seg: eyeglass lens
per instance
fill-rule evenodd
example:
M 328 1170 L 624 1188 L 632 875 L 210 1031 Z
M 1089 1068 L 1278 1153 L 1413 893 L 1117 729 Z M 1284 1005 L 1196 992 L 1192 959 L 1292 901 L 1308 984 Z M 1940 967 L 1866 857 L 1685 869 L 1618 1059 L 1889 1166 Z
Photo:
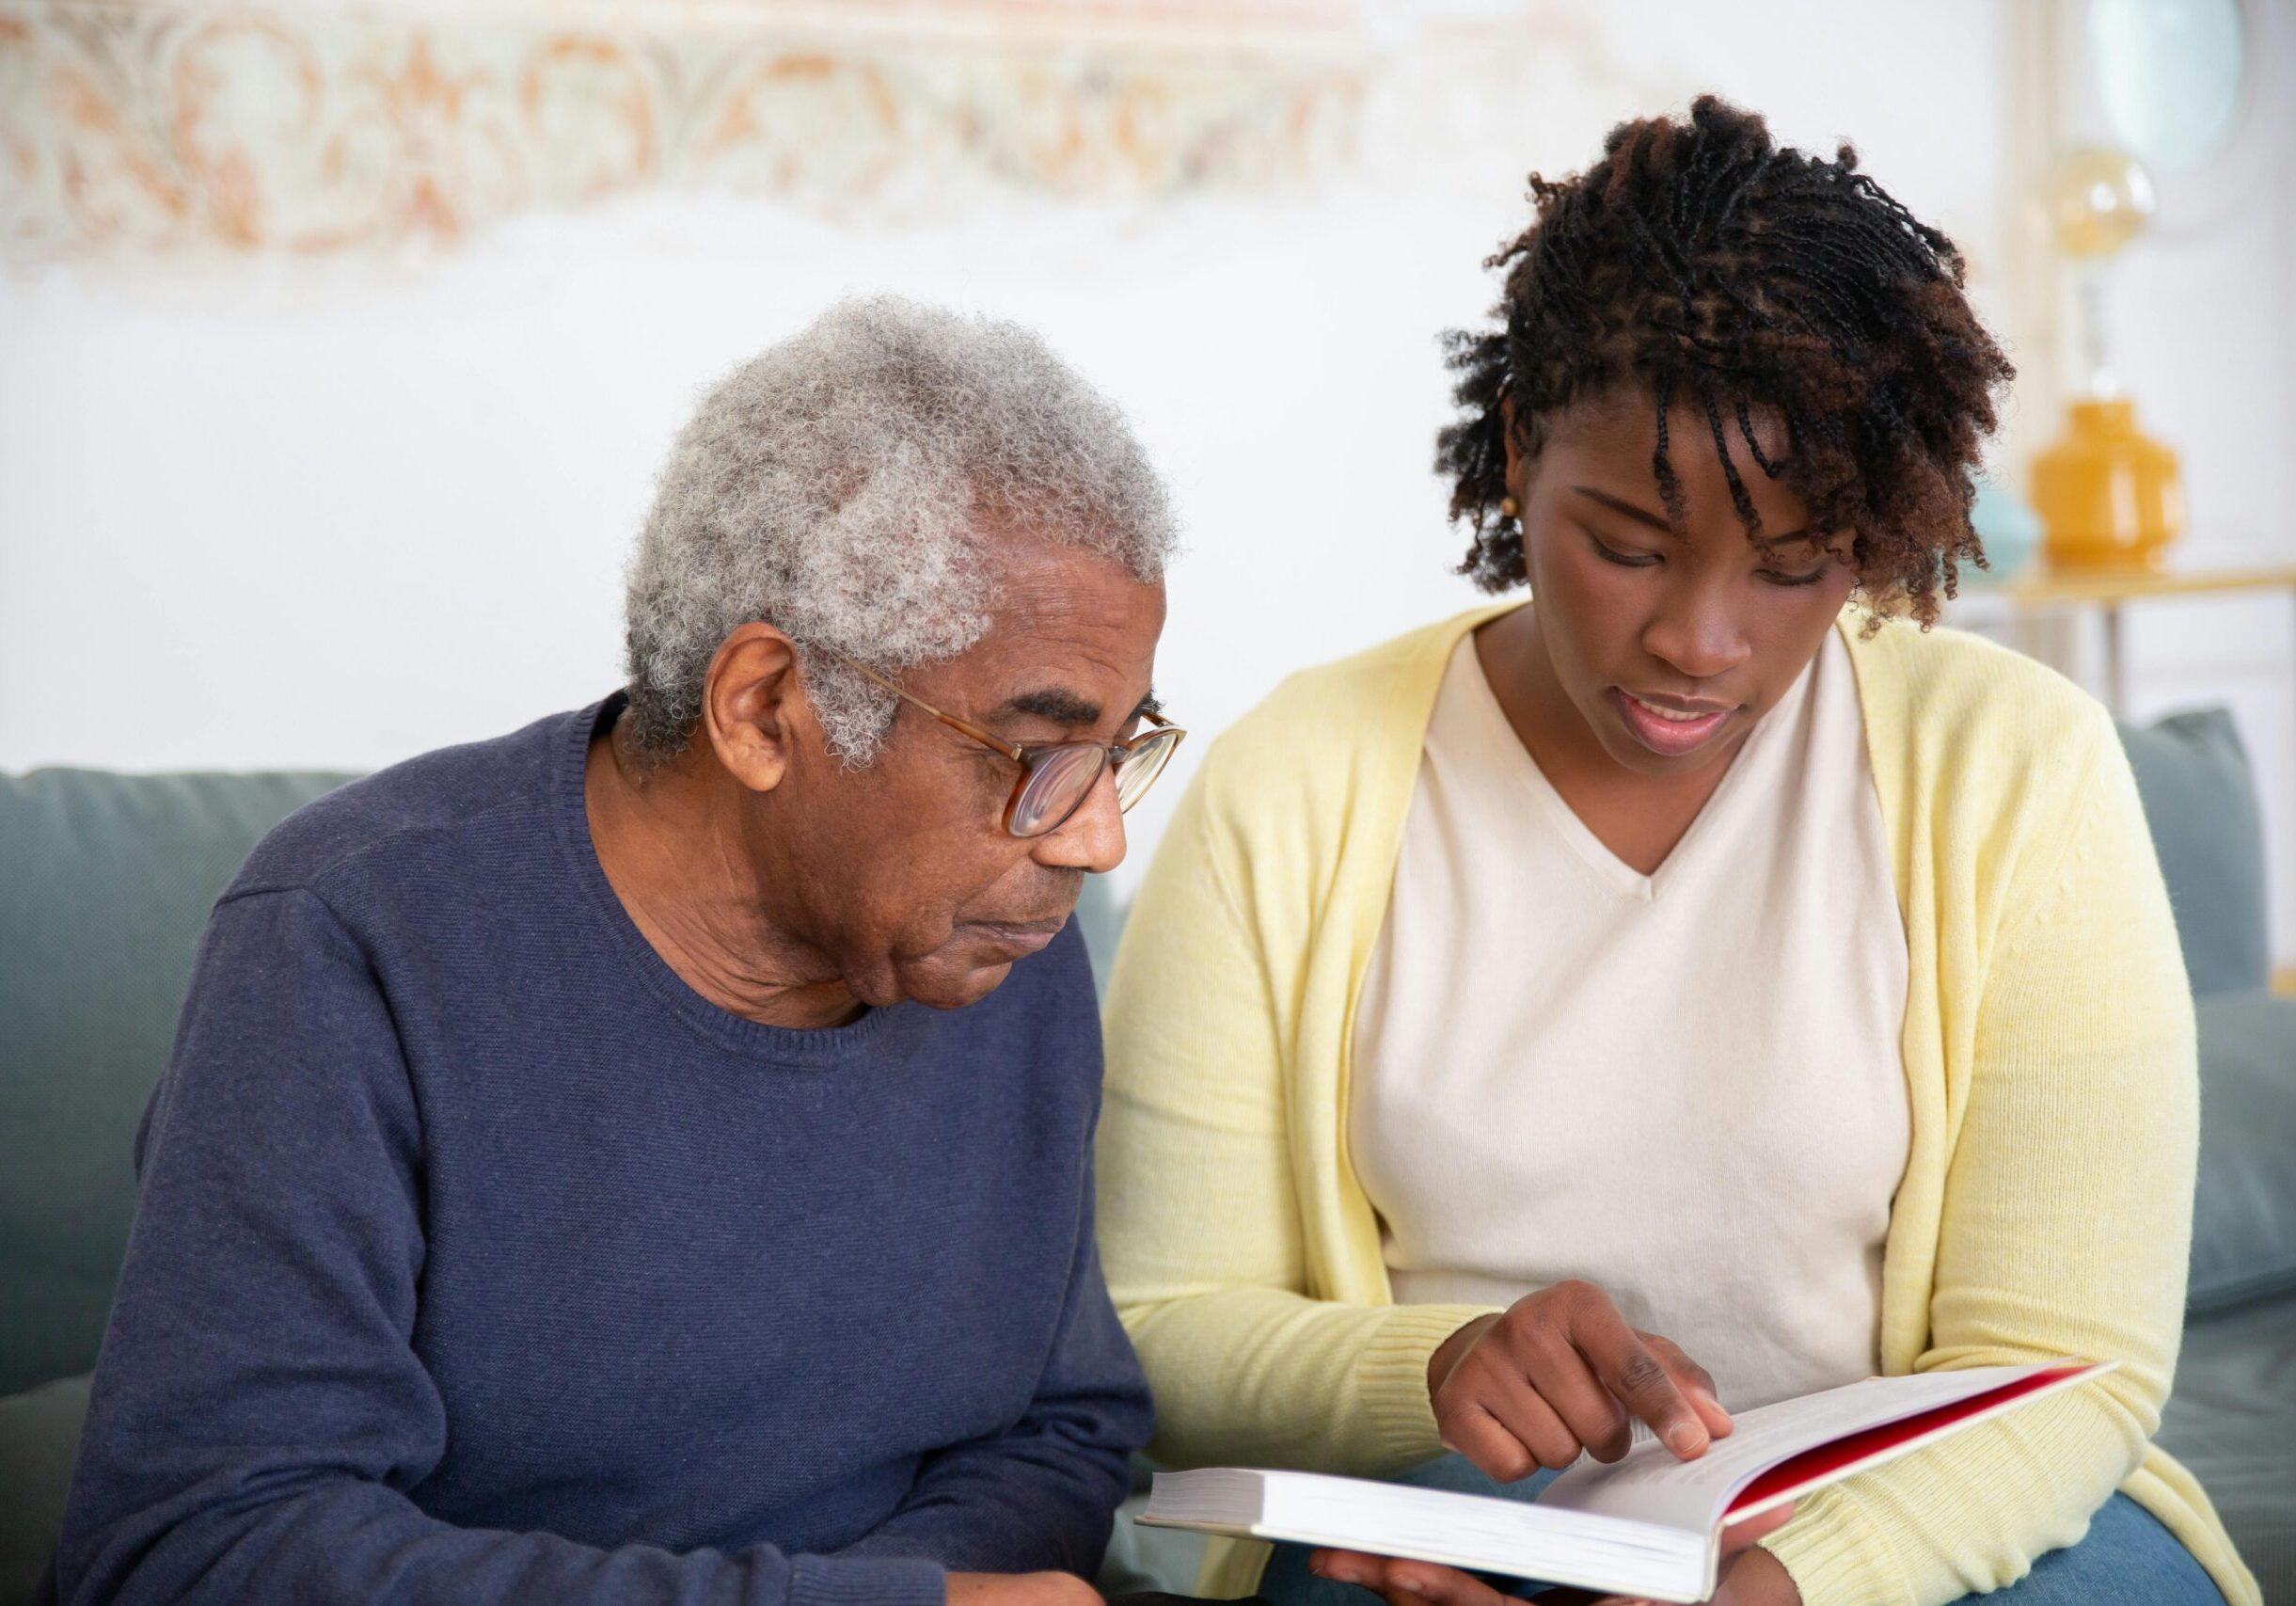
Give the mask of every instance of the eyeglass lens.
M 1053 748 L 1040 756 L 1013 803 L 1007 827 L 1015 836 L 1036 836 L 1058 828 L 1083 803 L 1107 762 L 1107 750 L 1095 744 L 1074 744 Z M 1178 733 L 1158 732 L 1146 741 L 1125 752 L 1116 762 L 1115 776 L 1119 810 L 1127 810 L 1148 787 L 1166 762 L 1178 739 Z
M 1129 751 L 1116 763 L 1116 783 L 1119 811 L 1128 811 L 1156 779 L 1180 739 L 1177 731 L 1162 730 Z
M 1013 835 L 1025 837 L 1042 835 L 1058 827 L 1079 805 L 1098 779 L 1106 759 L 1105 750 L 1094 744 L 1056 746 L 1040 754 L 1012 807 L 1007 826 Z

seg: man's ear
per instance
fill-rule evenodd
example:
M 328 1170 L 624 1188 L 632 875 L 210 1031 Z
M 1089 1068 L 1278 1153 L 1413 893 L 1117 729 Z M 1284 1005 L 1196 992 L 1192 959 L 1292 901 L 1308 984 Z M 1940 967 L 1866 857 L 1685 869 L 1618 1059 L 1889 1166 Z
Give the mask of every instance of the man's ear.
M 755 621 L 737 628 L 720 644 L 705 677 L 701 726 L 720 765 L 741 784 L 756 793 L 773 790 L 788 771 L 800 742 L 817 733 L 812 708 L 803 692 L 799 654 L 792 641 L 769 624 Z

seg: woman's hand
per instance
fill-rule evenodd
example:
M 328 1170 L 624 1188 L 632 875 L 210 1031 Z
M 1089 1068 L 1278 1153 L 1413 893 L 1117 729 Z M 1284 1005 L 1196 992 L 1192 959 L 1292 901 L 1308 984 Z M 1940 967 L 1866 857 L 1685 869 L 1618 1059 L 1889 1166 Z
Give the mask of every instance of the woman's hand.
M 1512 1483 L 1542 1468 L 1567 1468 L 1583 1450 L 1605 1463 L 1621 1459 L 1630 1443 L 1630 1420 L 1644 1421 L 1679 1458 L 1693 1459 L 1732 1428 L 1708 1375 L 1668 1339 L 1631 1328 L 1607 1295 L 1590 1283 L 1571 1280 L 1525 1297 L 1502 1313 L 1472 1321 L 1445 1341 L 1428 1363 L 1429 1392 L 1442 1441 L 1493 1478 Z
M 1801 1597 L 1789 1572 L 1769 1551 L 1750 1548 L 1723 1566 L 1718 1590 L 1710 1606 L 1800 1606 Z
M 1540 1469 L 1568 1467 L 1584 1452 L 1608 1463 L 1622 1458 L 1631 1442 L 1631 1421 L 1642 1420 L 1679 1458 L 1693 1459 L 1733 1428 L 1709 1375 L 1666 1338 L 1630 1328 L 1608 1296 L 1593 1285 L 1573 1280 L 1527 1296 L 1503 1312 L 1468 1323 L 1439 1346 L 1427 1366 L 1430 1395 L 1443 1442 L 1496 1479 L 1512 1483 Z M 1396 1606 L 1500 1606 L 1511 1598 L 1465 1572 L 1440 1565 L 1324 1549 L 1309 1558 L 1318 1576 L 1366 1587 Z M 1749 1547 L 1791 1519 L 1788 1505 L 1725 1529 L 1717 1606 L 1799 1606 L 1791 1579 L 1770 1556 Z M 1543 1606 L 1625 1599 L 1558 1590 L 1539 1597 Z
M 1319 1550 L 1310 1556 L 1309 1567 L 1317 1576 L 1363 1587 L 1384 1598 L 1389 1606 L 1520 1606 L 1517 1602 L 1470 1574 L 1440 1565 L 1333 1550 Z M 1716 1594 L 1709 1598 L 1710 1606 L 1799 1606 L 1800 1597 L 1788 1573 L 1769 1553 L 1753 1548 L 1759 1539 L 1785 1524 L 1794 1513 L 1789 1503 L 1724 1528 L 1721 1539 L 1723 1557 Z M 1546 1591 L 1536 1598 L 1537 1606 L 1639 1606 L 1632 1598 L 1565 1589 Z

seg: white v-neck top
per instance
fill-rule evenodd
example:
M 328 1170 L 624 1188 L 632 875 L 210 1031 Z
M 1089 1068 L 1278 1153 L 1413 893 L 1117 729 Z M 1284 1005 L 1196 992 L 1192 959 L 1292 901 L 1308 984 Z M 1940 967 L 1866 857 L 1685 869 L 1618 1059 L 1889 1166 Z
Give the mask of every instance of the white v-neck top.
M 1438 694 L 1404 831 L 1391 902 L 1366 977 L 1356 1022 L 1349 1132 L 1353 1161 L 1381 1220 L 1397 1300 L 1500 1304 L 1571 1277 L 1603 1287 L 1635 1327 L 1671 1337 L 1715 1375 L 1726 1407 L 1746 1408 L 1867 1376 L 1876 1371 L 1880 1265 L 1891 1202 L 1907 1160 L 1910 1123 L 1900 1046 L 1908 962 L 1848 653 L 1832 631 L 1809 670 L 1748 737 L 1714 794 L 1656 873 L 1644 877 L 1612 854 L 1558 794 L 1512 728 L 1483 676 L 1471 634 L 1461 639 Z

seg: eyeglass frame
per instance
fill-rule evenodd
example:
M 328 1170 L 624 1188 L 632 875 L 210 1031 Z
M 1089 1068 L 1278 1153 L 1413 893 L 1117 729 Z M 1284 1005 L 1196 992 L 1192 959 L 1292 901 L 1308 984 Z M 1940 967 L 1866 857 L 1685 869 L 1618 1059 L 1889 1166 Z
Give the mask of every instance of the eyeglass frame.
M 1114 744 L 1077 740 L 1022 745 L 1008 742 L 967 720 L 941 709 L 864 663 L 832 648 L 814 647 L 932 717 L 937 721 L 1021 766 L 1021 772 L 1004 808 L 1003 822 L 1007 832 L 1021 841 L 1056 833 L 1077 814 L 1103 774 L 1114 779 L 1122 764 L 1145 744 L 1161 737 L 1170 737 L 1165 763 L 1188 733 L 1153 709 L 1141 708 L 1140 717 L 1155 722 L 1153 726 Z M 1102 755 L 1100 770 L 1063 815 L 1032 836 L 1023 837 L 1010 828 L 1018 803 L 1036 774 L 1042 755 L 1075 748 L 1098 748 Z M 1123 802 L 1119 787 L 1118 812 L 1128 812 L 1131 804 Z M 1146 787 L 1132 800 L 1132 803 L 1145 795 Z M 1148 785 L 1161 776 L 1161 766 Z

